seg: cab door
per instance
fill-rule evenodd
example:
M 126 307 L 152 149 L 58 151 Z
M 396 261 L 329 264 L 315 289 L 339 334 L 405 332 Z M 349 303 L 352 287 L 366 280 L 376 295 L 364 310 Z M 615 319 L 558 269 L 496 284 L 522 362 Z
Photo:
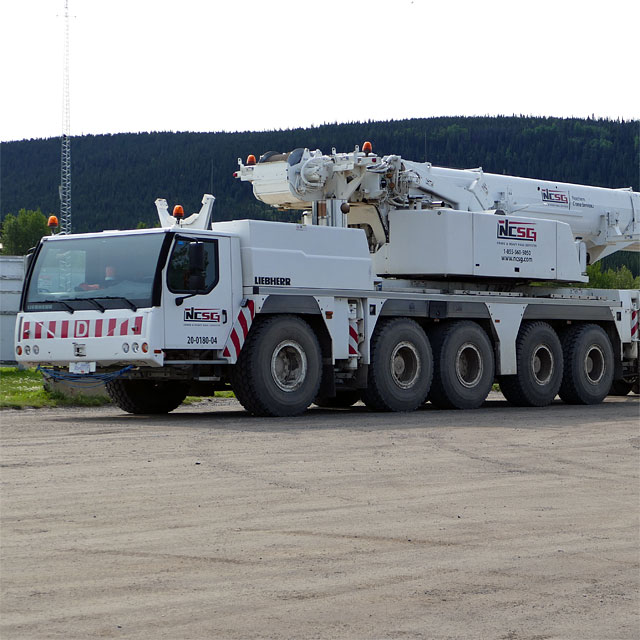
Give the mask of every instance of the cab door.
M 222 236 L 212 237 L 176 234 L 170 250 L 163 283 L 163 306 L 165 310 L 165 346 L 169 349 L 223 349 L 233 324 L 231 315 L 233 307 L 231 273 L 231 238 Z

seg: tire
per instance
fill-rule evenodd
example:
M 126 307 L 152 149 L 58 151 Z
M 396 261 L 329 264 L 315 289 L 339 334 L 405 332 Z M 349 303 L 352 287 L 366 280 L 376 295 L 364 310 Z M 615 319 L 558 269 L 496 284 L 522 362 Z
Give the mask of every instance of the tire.
M 237 398 L 246 410 L 253 415 L 278 417 L 293 416 L 303 413 L 317 396 L 321 380 L 322 359 L 319 343 L 311 327 L 304 320 L 295 316 L 283 315 L 270 317 L 253 325 L 231 374 L 231 384 Z
M 350 390 L 337 391 L 335 396 L 331 397 L 318 397 L 313 401 L 317 406 L 325 408 L 347 408 L 358 402 L 361 398 L 361 392 L 358 390 Z
M 362 390 L 362 399 L 369 409 L 379 411 L 408 412 L 417 409 L 425 400 L 430 388 L 433 374 L 433 357 L 428 338 L 421 327 L 413 320 L 401 318 L 379 321 L 371 340 L 370 365 L 368 371 L 367 389 Z
M 431 336 L 434 353 L 434 378 L 429 399 L 437 408 L 454 409 L 473 409 L 482 405 L 492 387 L 495 368 L 492 344 L 484 330 L 474 321 L 453 321 L 438 328 Z
M 106 389 L 113 402 L 124 411 L 134 414 L 165 414 L 177 408 L 185 400 L 189 387 L 189 383 L 185 382 L 147 380 L 119 378 L 106 383 Z
M 598 404 L 607 396 L 612 385 L 614 364 L 613 351 L 609 338 L 605 332 L 600 326 L 593 324 L 574 325 L 566 331 L 562 339 L 562 344 L 564 359 L 564 372 L 559 394 L 563 401 L 569 404 Z
M 634 382 L 628 382 L 624 380 L 614 380 L 611 385 L 608 395 L 615 396 L 625 396 L 629 394 L 632 390 L 634 386 Z
M 521 326 L 516 343 L 517 375 L 499 376 L 500 389 L 509 403 L 518 406 L 545 406 L 550 404 L 558 393 L 562 381 L 563 367 L 563 355 L 561 343 L 554 329 L 548 324 L 544 322 L 526 322 Z

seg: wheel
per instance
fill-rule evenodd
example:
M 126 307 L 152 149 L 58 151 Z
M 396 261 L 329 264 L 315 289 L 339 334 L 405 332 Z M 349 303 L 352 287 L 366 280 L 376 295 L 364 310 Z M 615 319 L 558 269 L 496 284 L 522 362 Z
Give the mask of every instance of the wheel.
M 600 326 L 593 324 L 573 325 L 563 334 L 562 344 L 564 359 L 564 372 L 559 394 L 563 401 L 570 404 L 596 404 L 601 402 L 609 392 L 612 384 L 614 364 L 612 346 L 606 333 Z
M 295 316 L 274 316 L 253 325 L 237 361 L 231 372 L 231 384 L 237 398 L 246 410 L 257 416 L 292 416 L 301 414 L 314 400 L 320 387 L 322 361 L 319 343 L 311 327 L 303 320 Z
M 379 321 L 371 340 L 370 363 L 368 373 L 367 388 L 362 391 L 362 399 L 369 409 L 380 411 L 391 411 L 400 412 L 413 411 L 423 403 L 429 391 L 433 374 L 433 357 L 428 338 L 421 327 L 413 320 L 399 318 L 386 321 Z
M 517 375 L 500 376 L 499 381 L 501 391 L 507 400 L 512 404 L 518 406 L 545 406 L 551 403 L 557 394 L 562 381 L 563 365 L 563 356 L 561 343 L 554 329 L 548 324 L 544 322 L 526 322 L 521 326 L 516 343 Z
M 492 345 L 484 330 L 474 321 L 453 321 L 438 328 L 432 335 L 432 344 L 434 352 L 434 379 L 429 399 L 436 407 L 451 409 L 471 409 L 479 407 L 485 400 L 492 386 L 494 378 L 494 358 Z
M 124 411 L 135 414 L 164 414 L 176 409 L 186 398 L 190 383 L 184 382 L 118 378 L 106 383 L 106 389 L 113 402 Z
M 625 396 L 629 394 L 632 390 L 634 386 L 634 383 L 623 380 L 614 380 L 611 385 L 608 395 L 615 396 Z
M 349 389 L 347 390 L 337 391 L 335 396 L 331 397 L 321 396 L 317 397 L 314 402 L 317 406 L 325 408 L 348 408 L 360 400 L 361 396 L 361 391 Z

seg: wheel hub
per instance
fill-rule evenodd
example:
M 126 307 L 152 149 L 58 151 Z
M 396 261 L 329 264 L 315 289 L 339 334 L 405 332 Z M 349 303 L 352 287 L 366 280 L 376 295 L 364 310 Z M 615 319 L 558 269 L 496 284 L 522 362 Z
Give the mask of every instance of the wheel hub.
M 271 374 L 276 384 L 282 391 L 289 392 L 295 391 L 303 385 L 307 375 L 307 360 L 305 352 L 298 342 L 291 340 L 286 340 L 277 345 L 273 353 L 271 360 Z
M 483 359 L 477 346 L 472 343 L 464 343 L 458 350 L 456 357 L 456 366 L 455 364 L 456 375 L 460 383 L 467 388 L 474 388 L 480 381 L 483 374 Z
M 421 362 L 415 345 L 404 340 L 396 345 L 391 354 L 391 372 L 394 383 L 399 387 L 403 389 L 410 389 L 416 382 L 419 377 L 421 370 Z
M 553 354 L 547 345 L 539 345 L 535 350 L 532 356 L 531 367 L 535 382 L 539 385 L 545 385 L 549 383 L 555 370 Z
M 599 346 L 594 344 L 587 349 L 584 362 L 584 368 L 587 379 L 591 384 L 598 384 L 605 374 L 605 357 L 603 351 Z

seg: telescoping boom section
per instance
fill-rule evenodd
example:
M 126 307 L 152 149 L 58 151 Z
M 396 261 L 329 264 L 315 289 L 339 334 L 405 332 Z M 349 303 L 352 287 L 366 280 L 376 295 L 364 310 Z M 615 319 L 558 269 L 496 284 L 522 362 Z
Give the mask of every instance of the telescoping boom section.
M 181 206 L 157 200 L 160 228 L 44 237 L 30 257 L 16 326 L 15 357 L 20 364 L 38 365 L 46 375 L 77 386 L 103 384 L 118 407 L 135 414 L 166 413 L 178 407 L 187 395 L 212 395 L 219 390 L 232 390 L 245 409 L 256 416 L 292 416 L 313 406 L 345 408 L 362 401 L 371 411 L 413 411 L 428 402 L 441 409 L 477 409 L 497 382 L 508 405 L 538 407 L 557 402 L 596 404 L 612 394 L 638 393 L 639 291 L 574 288 L 573 283 L 586 281 L 586 264 L 619 249 L 638 250 L 638 193 L 488 174 L 480 170 L 443 169 L 391 155 L 378 157 L 368 144 L 350 153 L 298 150 L 283 154 L 270 152 L 241 164 L 235 176 L 251 183 L 257 198 L 280 209 L 300 212 L 297 223 L 239 220 L 214 223 L 214 196 L 205 194 L 200 211 L 186 217 Z

